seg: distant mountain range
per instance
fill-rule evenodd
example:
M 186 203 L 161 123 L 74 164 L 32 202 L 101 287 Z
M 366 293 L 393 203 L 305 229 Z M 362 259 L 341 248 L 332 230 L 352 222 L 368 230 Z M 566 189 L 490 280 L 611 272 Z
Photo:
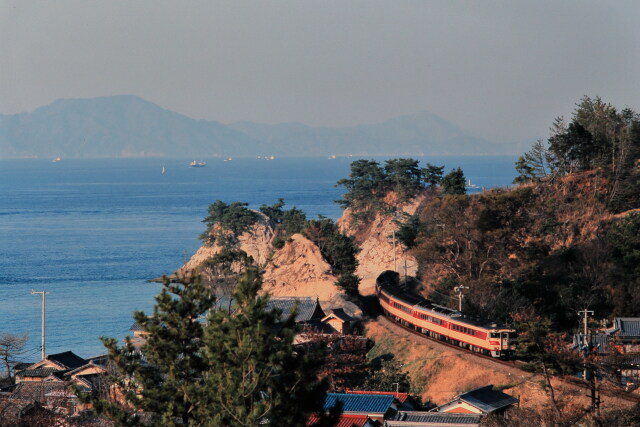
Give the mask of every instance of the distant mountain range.
M 136 96 L 123 95 L 85 99 L 62 99 L 28 113 L 0 116 L 0 158 L 49 157 L 79 158 L 102 157 L 188 157 L 199 158 L 212 157 L 273 155 L 294 157 L 341 155 L 367 156 L 382 155 L 446 155 L 517 154 L 528 147 L 522 144 L 509 145 L 493 143 L 468 133 L 456 126 L 430 113 L 402 116 L 379 123 L 340 128 L 312 127 L 299 123 L 287 123 L 272 125 L 244 121 L 226 125 L 211 120 L 195 120 L 181 114 L 167 110 Z

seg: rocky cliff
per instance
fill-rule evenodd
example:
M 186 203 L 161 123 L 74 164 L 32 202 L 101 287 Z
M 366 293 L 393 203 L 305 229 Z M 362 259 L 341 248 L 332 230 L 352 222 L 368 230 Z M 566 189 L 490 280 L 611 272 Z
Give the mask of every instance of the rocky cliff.
M 273 242 L 276 236 L 276 226 L 268 217 L 261 213 L 259 221 L 243 233 L 236 236 L 218 226 L 214 226 L 211 233 L 215 235 L 223 234 L 234 243 L 234 248 L 244 251 L 253 258 L 257 265 L 264 269 L 264 290 L 276 296 L 306 296 L 317 297 L 322 301 L 334 300 L 343 293 L 336 285 L 337 277 L 332 274 L 331 267 L 323 257 L 318 246 L 301 234 L 295 234 L 279 249 L 273 248 Z M 357 256 L 359 264 L 356 274 L 362 278 L 360 289 L 361 294 L 372 293 L 376 278 L 383 270 L 394 269 L 403 274 L 411 275 L 415 275 L 417 270 L 417 262 L 414 257 L 404 252 L 401 244 L 397 240 L 394 248 L 393 232 L 398 226 L 394 218 L 401 218 L 403 212 L 410 215 L 414 213 L 424 198 L 419 197 L 410 203 L 404 204 L 395 203 L 391 194 L 387 203 L 396 205 L 398 209 L 395 215 L 380 213 L 371 221 L 365 225 L 356 226 L 353 222 L 351 213 L 348 208 L 337 222 L 342 232 L 353 237 L 356 245 L 361 249 Z M 218 244 L 209 245 L 204 244 L 182 268 L 187 271 L 195 271 L 208 259 L 221 251 L 223 247 Z
M 401 219 L 403 214 L 413 215 L 425 196 L 419 196 L 409 203 L 401 204 L 396 202 L 394 193 L 390 193 L 385 201 L 386 205 L 395 205 L 397 209 L 396 214 L 377 213 L 373 220 L 363 225 L 354 224 L 352 211 L 348 207 L 338 222 L 342 232 L 353 237 L 360 250 L 357 256 L 359 264 L 356 273 L 361 279 L 360 288 L 361 294 L 369 294 L 373 292 L 375 280 L 382 271 L 389 270 L 397 271 L 402 275 L 415 276 L 418 268 L 417 260 L 411 255 L 405 252 L 401 244 L 396 240 L 394 245 L 394 233 L 398 228 L 396 218 Z

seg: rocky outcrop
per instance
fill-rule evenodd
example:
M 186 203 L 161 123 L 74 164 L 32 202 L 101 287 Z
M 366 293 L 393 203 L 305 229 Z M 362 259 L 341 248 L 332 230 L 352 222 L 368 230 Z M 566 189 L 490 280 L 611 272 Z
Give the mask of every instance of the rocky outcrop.
M 363 226 L 356 226 L 353 222 L 351 209 L 346 209 L 342 217 L 338 221 L 341 231 L 346 234 L 353 236 L 356 244 L 361 249 L 357 256 L 359 264 L 356 274 L 361 278 L 360 289 L 360 294 L 371 294 L 376 280 L 381 271 L 388 270 L 398 271 L 402 277 L 405 273 L 409 276 L 416 276 L 418 264 L 414 257 L 405 253 L 401 244 L 396 240 L 394 249 L 393 233 L 399 228 L 394 220 L 402 217 L 401 212 L 412 216 L 425 197 L 418 197 L 408 204 L 397 204 L 394 193 L 390 193 L 385 201 L 387 205 L 396 206 L 398 211 L 395 216 L 382 213 L 377 213 L 373 220 Z
M 270 261 L 266 266 L 263 278 L 263 290 L 275 296 L 307 296 L 316 297 L 323 301 L 330 301 L 341 292 L 335 284 L 337 279 L 331 272 L 331 267 L 323 258 L 318 247 L 308 239 L 300 234 L 294 234 L 282 248 L 274 253 Z
M 275 234 L 275 225 L 264 215 L 260 213 L 260 220 L 246 232 L 238 236 L 234 236 L 218 227 L 214 227 L 212 234 L 224 233 L 236 241 L 235 247 L 244 251 L 254 259 L 258 265 L 264 269 L 263 282 L 263 290 L 275 296 L 309 296 L 318 298 L 330 307 L 344 305 L 345 301 L 335 299 L 343 294 L 336 285 L 337 277 L 333 275 L 329 264 L 324 260 L 318 247 L 311 241 L 299 233 L 294 235 L 277 251 L 272 245 Z M 394 270 L 403 275 L 406 267 L 406 275 L 415 276 L 417 269 L 417 262 L 414 257 L 404 253 L 402 245 L 396 242 L 395 249 L 392 234 L 398 227 L 393 219 L 401 217 L 400 211 L 412 215 L 424 198 L 419 196 L 410 203 L 401 204 L 395 200 L 395 196 L 392 192 L 385 201 L 388 206 L 397 206 L 398 214 L 392 215 L 378 213 L 373 220 L 363 226 L 356 227 L 353 223 L 350 209 L 345 210 L 344 215 L 337 222 L 343 233 L 353 236 L 360 251 L 357 256 L 359 264 L 356 274 L 361 277 L 360 292 L 364 294 L 372 293 L 376 278 L 383 270 Z M 195 271 L 204 262 L 222 250 L 220 245 L 203 245 L 183 268 L 189 271 Z
M 232 232 L 228 230 L 223 230 L 217 225 L 213 226 L 212 234 L 217 235 L 221 233 L 235 241 L 235 248 L 243 251 L 253 258 L 257 265 L 264 266 L 267 262 L 274 249 L 272 243 L 275 236 L 275 227 L 273 223 L 266 215 L 259 213 L 260 219 L 246 231 L 238 236 L 234 236 Z M 194 271 L 205 261 L 221 251 L 224 248 L 218 244 L 208 245 L 204 244 L 183 267 L 184 270 L 190 271 Z

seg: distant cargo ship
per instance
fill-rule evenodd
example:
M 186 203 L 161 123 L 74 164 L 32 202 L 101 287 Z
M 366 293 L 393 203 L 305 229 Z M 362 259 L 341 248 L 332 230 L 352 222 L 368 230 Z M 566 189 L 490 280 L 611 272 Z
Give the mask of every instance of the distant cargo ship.
M 195 160 L 191 162 L 189 166 L 192 167 L 202 167 L 206 166 L 206 162 L 198 162 Z
M 59 156 L 55 158 L 51 161 L 53 162 L 57 162 L 61 161 L 61 156 L 60 158 Z

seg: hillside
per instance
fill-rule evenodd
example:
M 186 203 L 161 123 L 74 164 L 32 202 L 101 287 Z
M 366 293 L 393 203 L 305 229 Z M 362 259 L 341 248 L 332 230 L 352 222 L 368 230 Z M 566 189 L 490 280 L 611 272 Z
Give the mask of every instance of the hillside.
M 167 110 L 136 96 L 123 95 L 83 99 L 61 99 L 33 111 L 11 115 L 0 115 L 0 158 L 51 157 L 79 158 L 98 157 L 212 157 L 273 155 L 295 157 L 342 155 L 359 155 L 500 154 L 513 154 L 521 150 L 517 147 L 495 144 L 464 131 L 455 125 L 429 113 L 400 117 L 376 124 L 339 128 L 313 128 L 297 122 L 273 125 L 243 122 L 226 125 L 210 120 L 195 120 L 181 114 Z

